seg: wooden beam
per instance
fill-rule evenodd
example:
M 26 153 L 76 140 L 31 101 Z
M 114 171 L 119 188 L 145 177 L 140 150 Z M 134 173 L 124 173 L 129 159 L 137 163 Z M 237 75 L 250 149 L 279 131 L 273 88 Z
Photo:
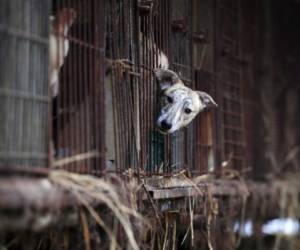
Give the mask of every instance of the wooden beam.
M 149 215 L 155 216 L 149 208 L 150 204 L 149 199 L 152 200 L 152 205 L 156 206 L 158 213 L 160 214 L 176 211 L 188 211 L 186 199 L 190 196 L 198 196 L 203 198 L 212 197 L 218 200 L 219 206 L 221 210 L 223 205 L 229 204 L 239 214 L 244 205 L 246 208 L 246 214 L 251 217 L 255 210 L 255 216 L 260 218 L 268 216 L 272 217 L 281 215 L 282 210 L 279 203 L 281 195 L 289 195 L 286 200 L 290 201 L 295 196 L 295 192 L 300 192 L 300 183 L 295 181 L 284 180 L 274 180 L 267 182 L 258 182 L 250 181 L 244 182 L 236 180 L 216 180 L 194 184 L 188 180 L 181 182 L 178 180 L 172 180 L 164 187 L 162 183 L 156 186 L 151 186 L 149 180 L 145 186 L 149 195 L 142 194 L 144 206 L 143 211 Z M 10 231 L 27 230 L 40 231 L 49 227 L 57 225 L 76 225 L 78 222 L 78 213 L 80 205 L 77 201 L 76 197 L 69 192 L 58 186 L 53 184 L 48 178 L 2 176 L 0 179 L 0 231 Z M 203 216 L 203 200 L 199 199 L 194 211 L 196 215 Z M 300 215 L 300 211 L 296 211 L 296 216 Z M 247 198 L 246 203 L 242 203 L 244 198 Z M 163 180 L 164 185 L 167 180 Z M 92 204 L 97 206 L 102 204 Z
M 30 229 L 34 231 L 39 231 L 56 224 L 72 225 L 78 220 L 76 211 L 77 203 L 75 198 L 71 194 L 60 188 L 54 185 L 46 178 L 38 178 L 15 177 L 11 178 L 0 178 L 0 230 L 11 231 Z

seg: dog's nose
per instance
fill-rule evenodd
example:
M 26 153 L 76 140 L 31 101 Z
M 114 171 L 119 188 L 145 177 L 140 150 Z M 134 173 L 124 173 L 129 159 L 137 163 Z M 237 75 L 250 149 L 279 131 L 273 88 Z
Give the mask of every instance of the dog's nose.
M 161 122 L 161 128 L 165 131 L 169 131 L 167 130 L 171 129 L 172 125 L 166 122 L 168 121 L 164 120 Z

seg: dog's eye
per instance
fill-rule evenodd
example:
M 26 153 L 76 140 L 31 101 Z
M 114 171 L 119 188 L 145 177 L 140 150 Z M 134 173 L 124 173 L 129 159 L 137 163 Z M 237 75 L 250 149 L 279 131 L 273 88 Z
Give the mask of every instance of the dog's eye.
M 173 98 L 169 96 L 167 96 L 167 100 L 169 103 L 173 103 Z
M 186 114 L 189 114 L 193 111 L 191 109 L 187 108 L 185 108 L 184 111 Z

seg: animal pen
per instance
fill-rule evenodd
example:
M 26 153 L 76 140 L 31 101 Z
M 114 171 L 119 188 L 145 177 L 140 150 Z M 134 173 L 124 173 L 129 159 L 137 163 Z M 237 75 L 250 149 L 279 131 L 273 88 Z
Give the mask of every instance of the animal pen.
M 299 117 L 300 98 L 299 91 L 300 33 L 299 0 L 263 0 L 245 1 L 237 0 L 0 0 L 0 249 L 243 249 L 299 249 L 299 200 L 300 196 L 299 165 L 300 122 Z M 154 72 L 158 68 L 170 69 L 178 74 L 186 86 L 209 93 L 216 101 L 218 108 L 203 111 L 186 127 L 171 134 L 161 134 L 155 125 L 161 106 L 161 95 Z

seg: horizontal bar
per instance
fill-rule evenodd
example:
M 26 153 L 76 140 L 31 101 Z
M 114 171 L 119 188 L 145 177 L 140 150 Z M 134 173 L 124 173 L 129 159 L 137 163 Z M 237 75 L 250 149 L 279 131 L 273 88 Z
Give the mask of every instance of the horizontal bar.
M 15 98 L 31 100 L 43 102 L 49 102 L 50 99 L 49 96 L 37 95 L 33 95 L 32 93 L 28 92 L 21 91 L 17 90 L 14 90 L 5 88 L 0 88 L 0 98 L 1 96 L 4 97 Z
M 240 141 L 239 143 L 239 141 L 235 141 L 229 140 L 224 139 L 224 143 L 227 144 L 238 146 L 243 147 L 245 146 L 245 143 Z
M 232 87 L 236 89 L 240 90 L 241 87 L 240 87 L 239 83 L 234 83 L 236 82 L 232 81 L 225 80 L 221 78 L 217 79 L 223 84 L 228 85 L 226 86 Z
M 0 165 L 0 176 L 7 175 L 15 176 L 21 174 L 19 175 L 25 176 L 23 175 L 34 176 L 45 177 L 49 175 L 50 171 L 50 169 L 49 168 L 41 167 L 23 166 L 9 165 Z
M 185 187 L 183 188 L 178 188 L 162 189 L 158 189 L 154 191 L 150 191 L 150 193 L 153 199 L 157 200 L 158 199 L 168 199 L 173 198 L 171 199 L 182 197 L 188 197 L 195 196 L 199 195 L 199 191 L 193 187 Z
M 0 151 L 0 159 L 35 159 L 46 159 L 48 158 L 48 154 L 36 152 L 30 152 L 12 151 Z
M 0 184 L 0 230 L 3 232 L 15 232 L 19 230 L 27 230 L 40 231 L 52 226 L 61 224 L 66 225 L 74 225 L 77 220 L 78 214 L 76 210 L 78 203 L 75 196 L 65 190 L 57 185 L 55 185 L 47 178 L 31 178 L 21 176 L 23 177 L 7 178 L 2 178 Z M 13 213 L 9 213 L 10 210 Z
M 104 47 L 100 47 L 92 45 L 92 43 L 85 42 L 81 39 L 79 39 L 73 36 L 69 35 L 64 35 L 63 33 L 59 32 L 54 32 L 55 35 L 61 38 L 66 39 L 75 44 L 82 45 L 80 46 L 88 48 L 101 52 L 105 52 L 105 48 Z
M 38 43 L 45 45 L 48 45 L 49 41 L 49 39 L 48 38 L 44 38 L 28 32 L 23 31 L 13 28 L 4 26 L 3 24 L 0 24 L 0 32 L 8 35 L 17 37 L 28 40 L 33 42 Z
M 240 126 L 235 126 L 223 124 L 222 125 L 224 129 L 233 130 L 237 130 L 242 132 L 243 130 L 244 129 Z
M 242 117 L 242 113 L 233 112 L 231 111 L 227 111 L 223 109 L 220 111 L 224 113 L 227 115 L 231 116 L 240 117 L 241 118 Z
M 77 196 L 58 185 L 53 184 L 51 180 L 47 178 L 23 178 L 17 177 L 12 180 L 3 178 L 0 183 L 0 230 L 6 231 L 12 231 L 28 229 L 36 231 L 40 231 L 54 225 L 73 225 L 78 223 L 78 212 L 81 208 Z M 280 210 L 278 201 L 286 194 L 279 191 L 289 183 L 290 190 L 300 191 L 299 182 L 289 180 L 289 178 L 281 179 L 274 179 L 264 182 L 228 180 L 216 180 L 208 181 L 202 180 L 200 184 L 198 178 L 193 179 L 188 179 L 194 186 L 186 186 L 182 181 L 178 180 L 177 187 L 171 188 L 165 188 L 163 184 L 156 188 L 146 185 L 145 190 L 142 196 L 147 203 L 142 205 L 146 207 L 143 211 L 151 211 L 148 209 L 153 209 L 153 205 L 149 205 L 149 193 L 151 198 L 156 198 L 160 201 L 154 207 L 159 212 L 163 211 L 168 212 L 174 212 L 174 208 L 178 211 L 185 211 L 188 205 L 185 199 L 180 200 L 175 198 L 184 198 L 193 195 L 211 199 L 212 196 L 216 198 L 225 197 L 240 197 L 238 206 L 238 210 L 241 211 L 245 204 L 242 198 L 247 198 L 246 215 L 253 216 L 253 211 L 257 209 L 261 208 L 261 203 L 256 201 L 270 199 L 269 206 L 265 206 L 263 210 L 257 214 L 256 219 L 268 216 L 280 216 Z M 82 197 L 88 201 L 92 200 L 91 206 L 96 207 L 104 204 L 95 200 L 83 192 Z M 201 198 L 193 209 L 195 214 L 199 213 L 203 216 L 203 204 Z M 124 189 L 119 192 L 123 193 L 130 190 L 124 190 L 125 185 L 116 185 L 116 189 Z M 182 216 L 187 217 L 186 213 L 180 212 L 177 216 Z M 215 179 L 214 173 L 205 175 Z M 225 202 L 220 199 L 218 201 L 221 206 Z M 299 211 L 294 215 L 299 217 Z M 149 219 L 155 219 L 151 215 Z M 296 179 L 289 177 L 292 180 Z
M 163 187 L 158 188 L 146 186 L 149 193 L 154 200 L 171 199 L 183 197 L 198 196 L 203 197 L 207 195 L 208 188 L 211 192 L 211 195 L 216 196 L 235 196 L 240 194 L 239 186 L 242 189 L 246 188 L 241 183 L 233 181 L 214 180 L 212 179 L 216 178 L 213 173 L 203 176 L 203 180 L 202 183 L 198 183 L 189 178 L 187 181 L 182 181 L 178 180 L 176 186 L 171 187 L 167 188 Z M 205 181 L 205 177 L 208 180 L 212 180 L 214 181 Z M 197 180 L 197 177 L 194 179 Z M 234 186 L 237 185 L 237 187 Z
M 240 106 L 243 101 L 240 99 L 233 98 L 231 97 L 226 97 L 224 94 L 223 99 L 224 100 L 230 102 L 234 102 L 239 104 Z
M 103 53 L 105 52 L 105 48 L 95 46 L 90 43 L 84 42 L 82 40 L 75 38 L 71 36 L 62 36 L 65 37 L 67 39 L 72 43 L 77 44 L 83 47 L 89 48 L 99 52 Z
M 195 146 L 199 147 L 203 147 L 210 148 L 214 145 L 209 144 L 211 145 L 207 144 L 199 143 L 195 143 Z
M 191 68 L 191 66 L 185 64 L 175 63 L 174 61 L 173 65 L 177 67 L 180 67 L 185 68 L 190 70 Z
M 96 151 L 90 151 L 92 152 L 88 152 L 71 156 L 67 157 L 57 160 L 54 161 L 53 166 L 54 167 L 60 167 L 69 164 L 82 161 L 89 159 L 104 157 L 106 155 L 102 153 L 102 154 Z

